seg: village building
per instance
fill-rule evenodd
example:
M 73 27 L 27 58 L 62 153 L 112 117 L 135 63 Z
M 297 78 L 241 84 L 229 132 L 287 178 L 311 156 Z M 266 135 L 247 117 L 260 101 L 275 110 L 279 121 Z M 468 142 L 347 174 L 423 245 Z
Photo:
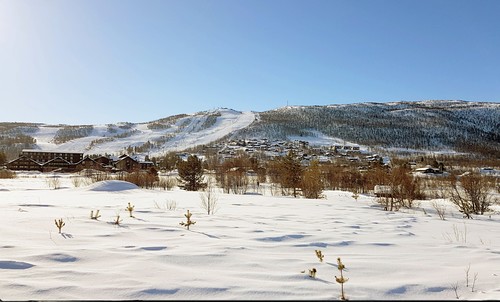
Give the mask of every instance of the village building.
M 137 171 L 141 169 L 141 164 L 137 161 L 128 155 L 123 155 L 119 157 L 119 159 L 115 162 L 114 167 L 119 171 L 124 171 L 128 172 Z
M 74 169 L 75 165 L 60 157 L 59 157 L 52 159 L 42 164 L 41 163 L 42 171 L 43 172 L 50 172 L 54 171 L 65 172 L 72 172 Z
M 127 155 L 121 155 L 118 159 L 114 160 L 108 157 L 102 156 L 93 159 L 88 155 L 84 157 L 82 153 L 60 152 L 33 150 L 22 150 L 18 158 L 11 161 L 6 164 L 7 169 L 15 171 L 29 171 L 52 172 L 56 171 L 61 172 L 74 172 L 86 169 L 117 172 L 115 171 L 121 171 L 130 172 L 142 170 L 148 170 L 154 167 L 154 163 L 149 161 L 140 161 Z
M 10 170 L 31 171 L 42 171 L 42 167 L 41 164 L 34 160 L 25 156 L 21 156 L 11 161 L 6 164 L 6 168 Z
M 83 153 L 68 152 L 52 151 L 44 151 L 33 149 L 23 149 L 19 156 L 24 156 L 32 159 L 40 163 L 44 163 L 56 158 L 60 158 L 70 163 L 77 163 L 83 159 Z
M 75 165 L 75 169 L 76 171 L 80 171 L 85 169 L 94 170 L 103 170 L 104 165 L 102 163 L 98 162 L 94 159 L 93 159 L 88 156 L 87 156 Z

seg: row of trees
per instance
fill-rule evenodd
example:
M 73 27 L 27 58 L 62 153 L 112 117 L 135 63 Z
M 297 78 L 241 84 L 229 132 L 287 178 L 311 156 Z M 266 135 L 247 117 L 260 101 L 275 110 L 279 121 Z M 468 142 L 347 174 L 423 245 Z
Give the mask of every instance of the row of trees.
M 267 168 L 259 166 L 259 162 L 254 158 L 250 158 L 242 155 L 225 161 L 217 165 L 214 169 L 217 183 L 226 193 L 244 194 L 248 188 L 249 182 L 248 173 L 250 172 L 255 174 L 257 178 L 257 187 L 261 181 L 266 182 L 266 173 L 269 177 L 271 182 L 278 184 L 283 195 L 291 195 L 295 197 L 301 195 L 307 198 L 321 198 L 324 186 L 318 161 L 313 161 L 308 167 L 304 167 L 297 156 L 292 151 L 286 156 L 277 158 L 270 161 Z M 180 179 L 183 183 L 184 189 L 194 191 L 204 188 L 206 185 L 204 178 L 204 162 L 195 155 L 190 155 L 186 161 L 177 161 L 177 167 Z
M 215 161 L 204 161 L 194 155 L 189 156 L 186 161 L 169 157 L 163 160 L 171 161 L 172 167 L 177 167 L 184 189 L 192 191 L 196 191 L 206 187 L 204 176 L 205 171 L 211 164 L 215 172 L 217 185 L 227 193 L 244 194 L 248 188 L 249 182 L 248 172 L 253 173 L 257 180 L 257 186 L 262 182 L 268 182 L 277 185 L 282 195 L 317 199 L 323 197 L 323 190 L 327 189 L 351 191 L 355 194 L 371 192 L 375 185 L 383 185 L 389 188 L 390 193 L 377 199 L 386 211 L 396 211 L 401 208 L 413 208 L 415 200 L 425 199 L 424 188 L 424 182 L 428 180 L 412 175 L 409 165 L 402 163 L 391 168 L 386 167 L 379 164 L 366 171 L 362 172 L 355 168 L 321 163 L 314 160 L 307 166 L 302 165 L 300 158 L 290 151 L 286 156 L 273 158 L 263 163 L 255 158 L 242 155 L 221 162 Z M 493 202 L 491 193 L 498 185 L 494 178 L 483 176 L 477 173 L 467 173 L 463 175 L 452 174 L 447 177 L 441 177 L 438 185 L 445 192 L 443 197 L 449 198 L 467 218 L 472 218 L 472 214 L 483 215 Z

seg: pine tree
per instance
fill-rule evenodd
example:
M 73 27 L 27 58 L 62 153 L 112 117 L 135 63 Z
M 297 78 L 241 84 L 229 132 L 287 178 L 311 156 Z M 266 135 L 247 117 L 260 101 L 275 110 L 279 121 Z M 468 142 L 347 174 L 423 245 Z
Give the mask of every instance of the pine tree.
M 185 190 L 192 191 L 196 191 L 205 186 L 203 182 L 204 179 L 203 174 L 203 170 L 202 161 L 195 155 L 190 155 L 187 159 L 187 161 L 183 161 L 179 162 L 178 166 L 178 170 L 179 176 L 182 182 L 184 182 L 184 186 Z

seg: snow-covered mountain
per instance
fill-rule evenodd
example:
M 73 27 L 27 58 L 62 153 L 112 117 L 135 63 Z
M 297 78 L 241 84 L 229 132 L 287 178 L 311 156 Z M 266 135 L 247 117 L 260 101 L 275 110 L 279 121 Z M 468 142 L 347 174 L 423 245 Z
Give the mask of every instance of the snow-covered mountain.
M 142 123 L 126 123 L 95 125 L 55 125 L 24 123 L 0 123 L 0 149 L 12 156 L 24 148 L 78 152 L 93 154 L 141 153 L 156 156 L 169 151 L 179 151 L 199 145 L 207 145 L 220 139 L 238 139 L 261 138 L 289 140 L 299 139 L 324 144 L 334 144 L 340 141 L 375 147 L 432 150 L 444 149 L 487 154 L 500 154 L 500 103 L 453 101 L 421 101 L 415 102 L 366 103 L 319 106 L 289 106 L 263 112 L 242 112 L 224 108 L 190 114 L 182 114 Z
M 208 144 L 243 128 L 247 127 L 255 120 L 256 114 L 251 112 L 241 112 L 224 108 L 217 110 L 171 116 L 166 118 L 143 123 L 127 123 L 92 125 L 54 125 L 21 123 L 6 123 L 0 124 L 0 140 L 3 136 L 3 141 L 0 141 L 0 149 L 15 146 L 25 148 L 33 148 L 47 151 L 52 150 L 67 152 L 83 152 L 87 154 L 114 154 L 126 152 L 145 153 L 153 156 L 170 151 L 177 151 L 200 145 Z
M 453 101 L 421 101 L 417 102 L 364 103 L 342 105 L 320 106 L 288 106 L 259 114 L 259 120 L 237 134 L 241 137 L 263 137 L 284 139 L 294 136 L 306 138 L 320 136 L 336 138 L 362 145 L 390 149 L 433 150 L 451 150 L 500 156 L 500 103 Z

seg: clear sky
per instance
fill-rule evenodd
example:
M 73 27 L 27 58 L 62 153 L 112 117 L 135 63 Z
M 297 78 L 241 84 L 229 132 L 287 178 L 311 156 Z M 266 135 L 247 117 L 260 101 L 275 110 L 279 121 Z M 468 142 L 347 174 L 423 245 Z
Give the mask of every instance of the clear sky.
M 494 102 L 500 102 L 500 1 L 418 0 L 321 1 L 317 0 L 198 0 L 0 0 L 0 121 L 82 124 L 116 123 L 121 121 L 144 122 L 181 113 L 190 113 L 223 107 L 244 111 L 264 111 L 288 105 L 320 105 L 365 102 L 414 101 L 433 99 L 446 99 Z

